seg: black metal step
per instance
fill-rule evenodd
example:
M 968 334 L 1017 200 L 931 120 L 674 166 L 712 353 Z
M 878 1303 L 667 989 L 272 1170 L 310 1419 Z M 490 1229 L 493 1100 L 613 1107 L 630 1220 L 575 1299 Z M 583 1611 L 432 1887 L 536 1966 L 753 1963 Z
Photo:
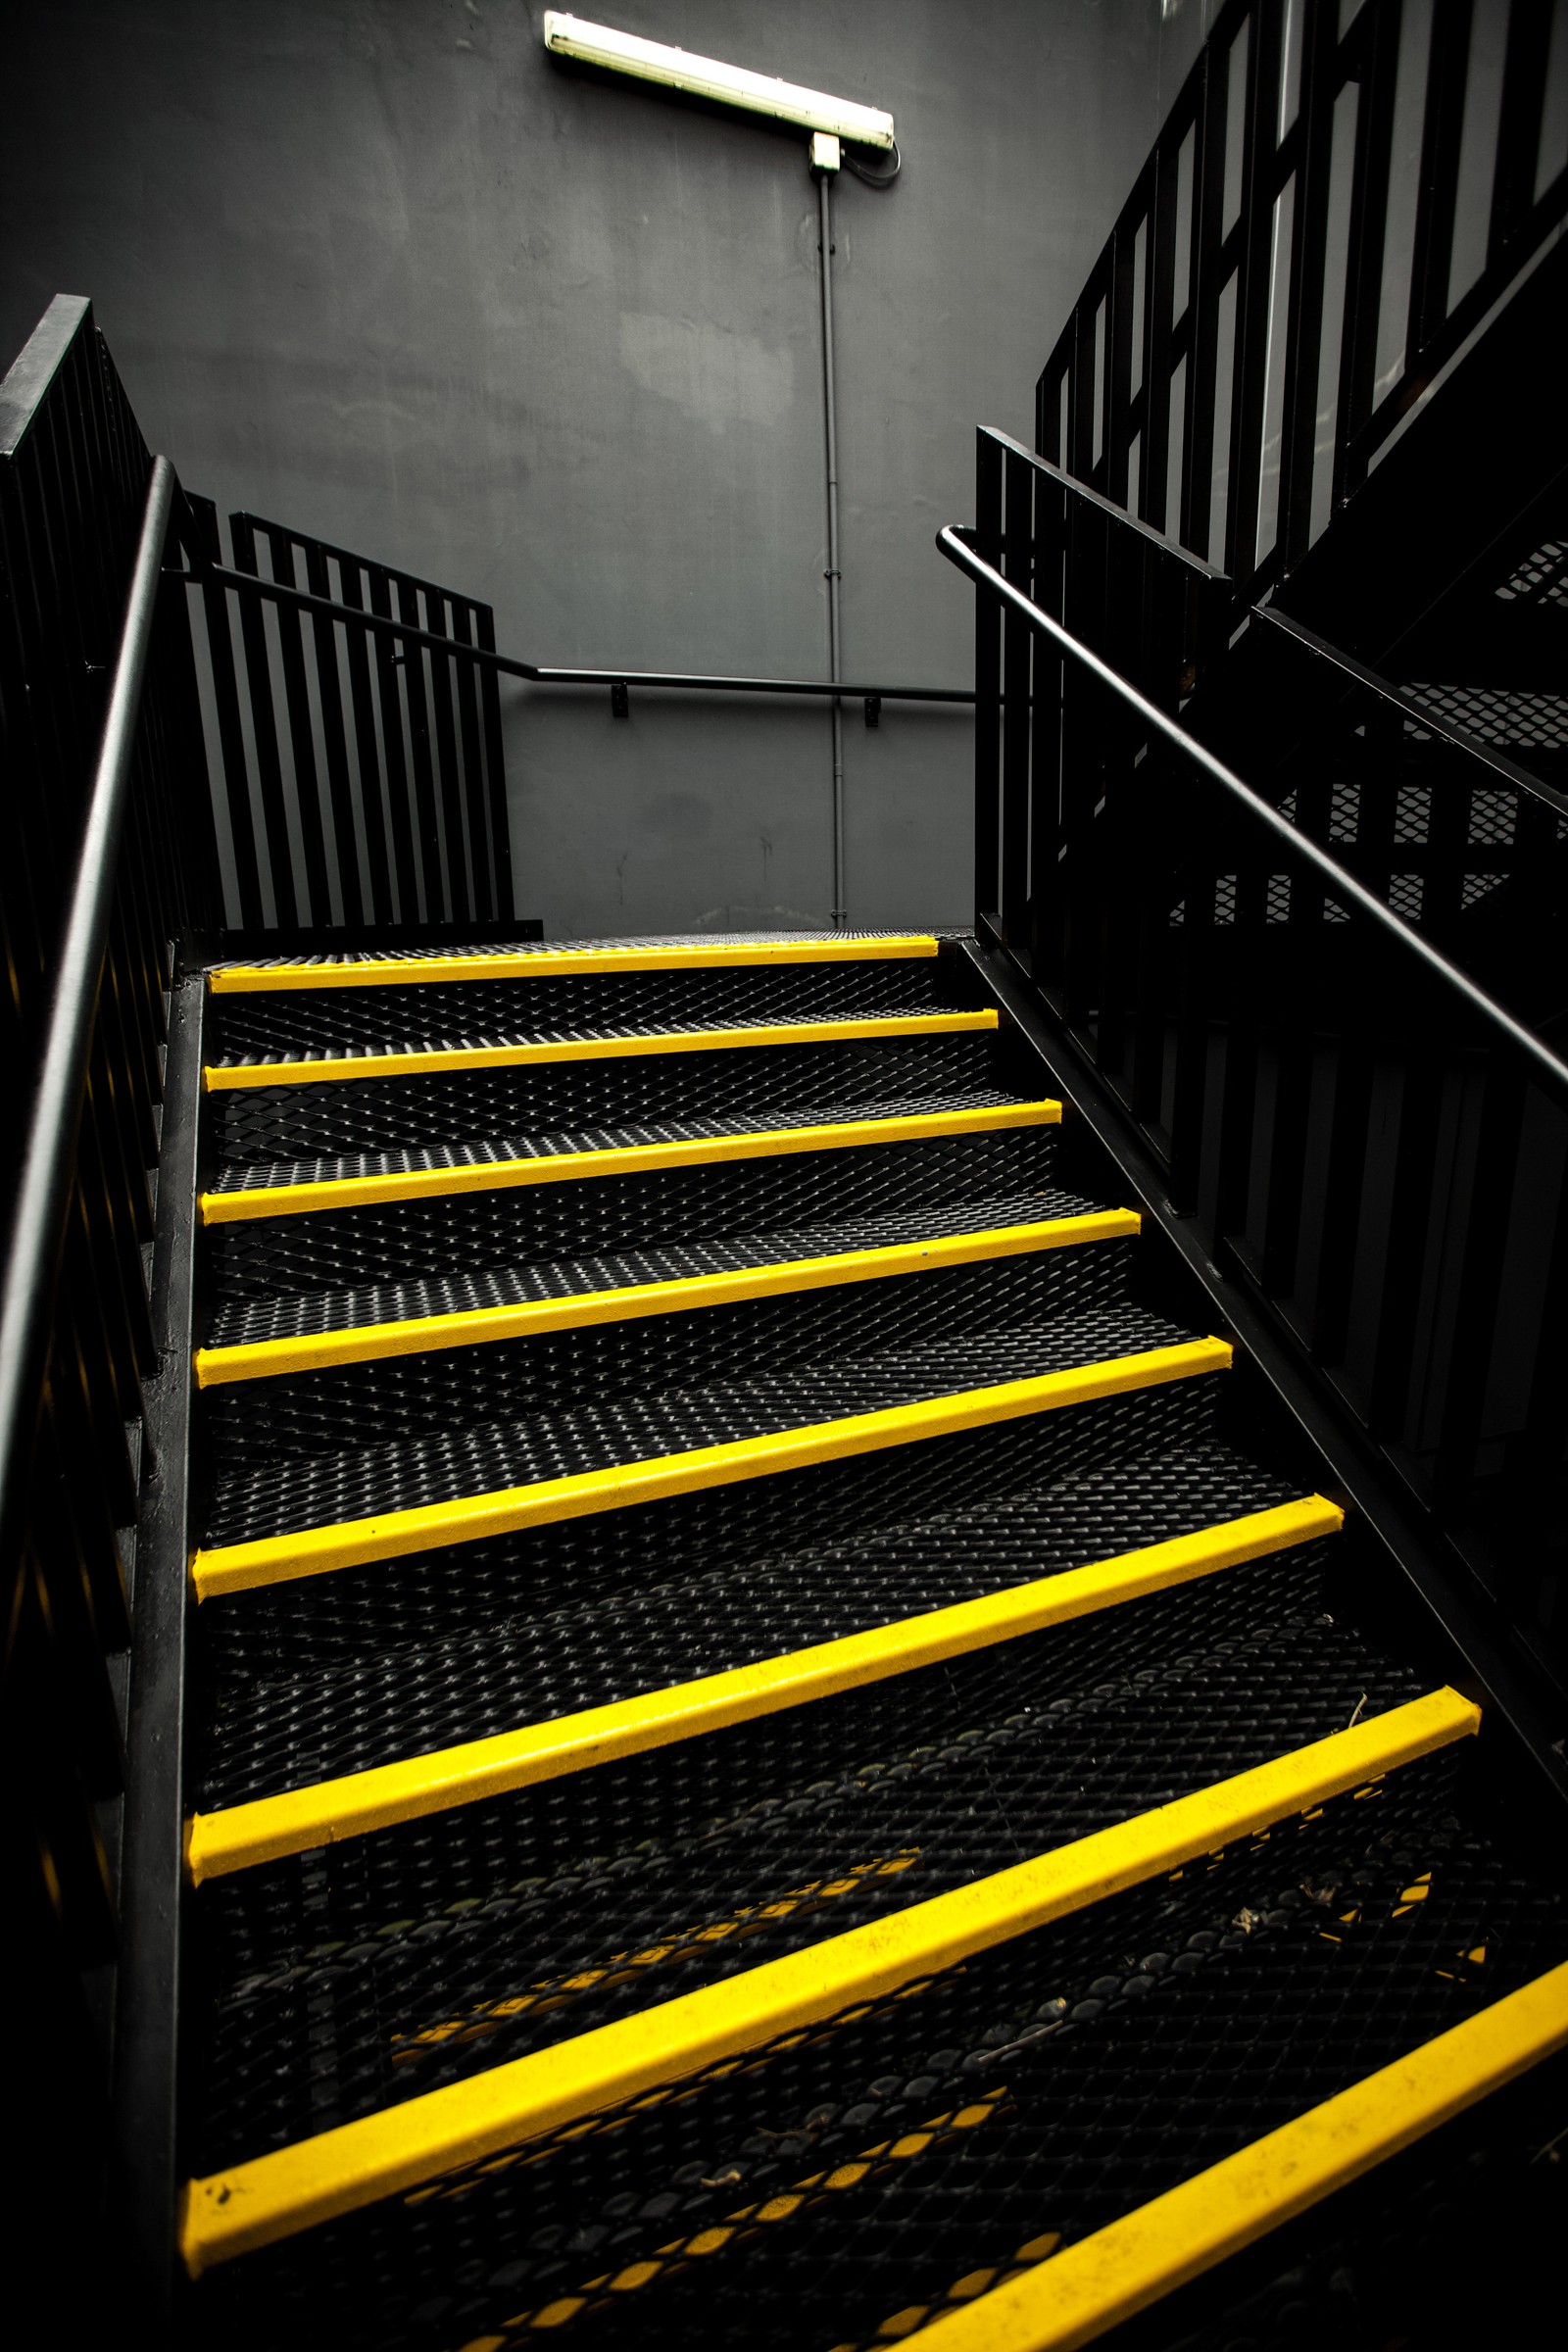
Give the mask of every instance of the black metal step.
M 434 982 L 320 991 L 218 995 L 211 1000 L 209 1058 L 223 1062 L 469 1046 L 515 1040 L 646 1032 L 652 1029 L 831 1019 L 970 1004 L 958 959 L 928 956 L 880 962 L 826 962 L 651 972 L 612 968 L 577 975 Z
M 720 1382 L 741 1366 L 765 1367 L 769 1374 L 1085 1312 L 1124 1295 L 1132 1244 L 1116 1239 L 884 1279 L 474 1346 L 398 1355 L 384 1360 L 220 1387 L 205 1394 L 209 1473 L 221 1484 L 238 1474 L 314 1455 L 357 1450 L 530 1415 L 567 1412 L 584 1397 L 600 1405 Z
M 1073 1313 L 938 1340 L 922 1332 L 918 1342 L 861 1357 L 842 1357 L 700 1388 L 625 1396 L 618 1402 L 579 1401 L 572 1409 L 438 1429 L 436 1434 L 318 1455 L 223 1479 L 212 1494 L 201 1527 L 204 1547 L 237 1544 L 713 1446 L 1176 1346 L 1189 1335 L 1147 1309 L 1091 1296 Z
M 208 1348 L 250 1347 L 295 1338 L 389 1325 L 419 1318 L 465 1314 L 655 1284 L 690 1282 L 704 1277 L 913 1244 L 1054 1218 L 1092 1214 L 1100 1204 L 1080 1195 L 1053 1190 L 952 1200 L 906 1210 L 846 1217 L 836 1222 L 729 1234 L 691 1244 L 679 1242 L 616 1255 L 547 1260 L 471 1273 L 462 1270 L 422 1280 L 392 1281 L 335 1293 L 311 1292 L 230 1301 L 212 1318 Z
M 760 1125 L 809 1105 L 975 1093 L 1004 1085 L 996 1034 L 980 1032 L 737 1050 L 673 1053 L 506 1068 L 428 1072 L 220 1092 L 208 1099 L 219 1163 L 227 1171 L 270 1161 L 466 1144 L 469 1139 L 650 1126 L 729 1114 Z
M 352 1925 L 356 1959 L 333 1977 L 337 2119 L 381 2108 L 992 1873 L 1254 1766 L 1417 1693 L 1415 1679 L 1378 1659 L 1349 1630 L 1327 1621 L 1317 1561 L 1289 1553 L 1140 1604 L 881 1687 L 873 1715 L 832 1701 L 833 1723 L 785 1732 L 768 1720 L 723 1739 L 730 1751 L 717 1819 L 697 1815 L 681 1749 L 642 1757 L 636 1797 L 620 1773 L 585 1773 L 510 1799 L 509 1878 L 446 1898 L 439 1916 L 354 1902 L 346 1887 L 374 1870 L 362 1839 L 319 1860 L 336 1885 L 332 1943 Z M 311 1962 L 303 1957 L 218 2002 L 209 2121 L 196 2166 L 203 2171 L 321 2129 L 310 2092 Z M 404 1850 L 449 1839 L 459 1824 L 440 1820 L 384 1834 Z M 809 1784 L 781 1769 L 791 1734 L 815 1747 Z M 748 1934 L 705 1939 L 701 1932 L 745 1915 Z M 443 2020 L 472 2018 L 480 2031 L 443 2033 Z M 612 1967 L 614 1956 L 642 1953 L 648 1961 Z
M 1059 1477 L 1027 1491 L 906 1521 L 872 1536 L 854 1531 L 785 1558 L 743 1559 L 611 1598 L 564 1605 L 469 1634 L 340 1659 L 300 1657 L 288 1669 L 220 1684 L 201 1738 L 203 1812 L 725 1672 L 1196 1533 L 1293 1499 L 1292 1485 L 1212 1443 L 1179 1455 L 1139 1456 Z M 866 1690 L 857 1703 L 869 1716 L 879 1702 Z
M 1054 1130 L 1040 1127 L 811 1152 L 604 1178 L 572 1178 L 545 1185 L 235 1223 L 211 1229 L 206 1243 L 215 1308 L 225 1315 L 241 1300 L 396 1282 L 564 1258 L 693 1244 L 770 1229 L 909 1212 L 929 1205 L 1049 1190 L 1054 1157 Z
M 659 1590 L 717 1568 L 788 1563 L 854 1533 L 866 1536 L 1049 1483 L 1068 1473 L 1151 1452 L 1170 1454 L 1212 1440 L 1221 1383 L 1201 1376 L 1105 1396 L 1069 1407 L 731 1485 L 719 1485 L 615 1510 L 208 1599 L 197 1615 L 202 1673 L 224 1682 L 421 1648 L 463 1631 L 498 1630 L 561 1608 Z

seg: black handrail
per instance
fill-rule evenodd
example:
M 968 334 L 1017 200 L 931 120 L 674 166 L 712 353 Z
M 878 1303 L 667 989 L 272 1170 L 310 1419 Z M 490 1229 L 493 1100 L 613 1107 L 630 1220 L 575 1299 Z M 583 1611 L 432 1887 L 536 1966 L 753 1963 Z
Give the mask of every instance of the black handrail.
M 359 627 L 535 684 L 586 687 L 633 687 L 676 691 L 745 693 L 888 701 L 896 700 L 973 705 L 975 691 L 967 689 L 631 670 L 624 668 L 597 669 L 542 665 L 461 642 L 396 619 L 218 564 L 206 564 L 185 575 L 195 587 L 208 582 L 255 594 L 281 605 Z
M 1276 839 L 1289 857 L 1313 871 L 1338 902 L 1363 915 L 1452 993 L 1530 1065 L 1536 1078 L 1568 1101 L 1568 1065 L 1458 967 L 1427 942 L 1343 866 L 1165 713 L 966 546 L 956 527 L 944 525 L 935 538 L 939 551 L 976 583 L 1102 684 Z
M 172 464 L 159 456 L 153 466 L 101 739 L 71 882 L 16 1196 L 0 1298 L 0 1509 L 7 1523 L 25 1506 L 32 1450 L 51 1340 L 56 1280 L 74 1197 L 74 1166 L 133 766 L 137 732 L 158 607 L 161 567 L 179 486 Z

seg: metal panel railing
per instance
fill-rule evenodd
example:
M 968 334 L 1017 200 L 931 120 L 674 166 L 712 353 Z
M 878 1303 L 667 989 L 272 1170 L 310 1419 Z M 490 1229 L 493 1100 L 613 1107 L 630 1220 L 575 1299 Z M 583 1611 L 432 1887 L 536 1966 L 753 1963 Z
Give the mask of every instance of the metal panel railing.
M 1562 832 L 1558 796 L 1448 730 L 1429 791 L 1440 839 L 1426 870 L 1443 904 L 1431 924 L 1403 920 L 1390 892 L 1399 778 L 1374 756 L 1365 777 L 1366 836 L 1342 841 L 1311 707 L 1349 694 L 1348 735 L 1390 711 L 1400 729 L 1421 715 L 1368 674 L 1302 680 L 1277 708 L 1289 757 L 1264 792 L 1245 780 L 1180 723 L 1214 578 L 1172 546 L 1148 543 L 1056 470 L 983 433 L 976 529 L 938 542 L 978 586 L 977 930 L 1004 953 L 1083 1064 L 1120 1104 L 1207 1257 L 1265 1304 L 1284 1345 L 1310 1359 L 1409 1497 L 1498 1601 L 1517 1634 L 1563 1674 L 1568 1666 L 1551 1609 L 1561 1568 L 1567 1384 L 1560 1336 L 1568 1309 L 1568 1062 L 1452 956 L 1475 806 L 1501 793 L 1526 833 L 1507 880 L 1485 871 L 1474 917 L 1494 887 L 1540 890 L 1542 834 Z M 1319 670 L 1330 656 L 1295 634 L 1289 654 Z
M 1568 30 L 1540 0 L 1228 0 L 1037 384 L 1037 450 L 1116 504 L 1225 570 L 1244 609 L 1300 560 L 1436 377 L 1568 214 L 1568 157 L 1563 134 Z

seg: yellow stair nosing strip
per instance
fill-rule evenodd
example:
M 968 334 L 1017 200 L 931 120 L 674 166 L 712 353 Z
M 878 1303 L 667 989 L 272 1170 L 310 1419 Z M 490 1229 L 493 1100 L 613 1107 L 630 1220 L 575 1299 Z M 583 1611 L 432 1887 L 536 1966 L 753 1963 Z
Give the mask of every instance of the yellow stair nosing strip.
M 186 1828 L 186 1868 L 194 1884 L 592 1768 L 954 1658 L 1115 1606 L 1339 1532 L 1345 1513 L 1325 1497 L 1312 1495 L 1096 1563 L 730 1671 L 209 1814 L 196 1814 Z
M 603 2112 L 900 1988 L 1356 1788 L 1478 1730 L 1481 1711 L 1453 1690 L 1444 1689 L 1126 1823 L 570 2039 L 188 2184 L 181 2201 L 180 2248 L 192 2275 Z
M 940 2314 L 919 2331 L 927 2352 L 1072 2352 L 1304 2212 L 1568 2045 L 1568 1963 L 1562 1964 L 1246 2147 L 961 2308 Z
M 342 1178 L 199 1195 L 199 1218 L 205 1226 L 340 1209 L 355 1209 L 428 1198 L 717 1164 L 730 1161 L 1015 1130 L 1059 1124 L 1060 1102 L 1044 1098 L 1037 1102 L 756 1131 L 663 1143 Z
M 997 1031 L 1000 1015 L 992 1008 L 839 1019 L 520 1042 L 472 1047 L 411 1049 L 404 1052 L 205 1065 L 202 1085 L 207 1093 L 270 1089 L 274 1087 L 684 1054 Z
M 194 1364 L 198 1387 L 319 1370 L 630 1319 L 729 1304 L 1133 1236 L 1142 1229 L 1139 1211 L 1112 1209 L 831 1254 L 494 1307 L 480 1308 L 196 1350 Z
M 296 992 L 506 978 L 543 978 L 572 976 L 606 970 L 644 972 L 828 962 L 909 960 L 937 956 L 940 945 L 933 934 L 911 933 L 860 940 L 832 939 L 710 945 L 685 943 L 664 948 L 581 947 L 503 953 L 421 956 L 338 964 L 229 964 L 208 972 L 208 988 L 214 994 Z
M 908 1444 L 1231 1367 L 1232 1348 L 1219 1339 L 1201 1339 L 921 1401 L 602 1469 L 194 1552 L 189 1571 L 197 1601 L 504 1534 Z

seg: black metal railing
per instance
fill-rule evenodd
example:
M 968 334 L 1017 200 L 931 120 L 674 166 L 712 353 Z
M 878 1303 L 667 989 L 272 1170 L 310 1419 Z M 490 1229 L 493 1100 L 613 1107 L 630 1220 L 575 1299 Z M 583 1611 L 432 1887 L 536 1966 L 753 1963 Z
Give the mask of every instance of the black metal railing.
M 1391 435 L 1568 211 L 1568 157 L 1549 96 L 1568 76 L 1568 44 L 1544 0 L 1228 0 L 1038 381 L 1037 449 L 1120 506 L 1225 569 L 1244 608 L 1295 564 L 1362 481 Z
M 496 651 L 491 607 L 244 513 L 228 518 L 235 563 L 223 564 L 218 517 L 210 501 L 192 500 L 204 543 L 187 577 L 202 597 L 204 705 L 223 792 L 218 814 L 230 929 L 248 935 L 407 930 L 516 934 L 499 680 L 508 677 L 533 686 L 610 690 L 612 715 L 627 718 L 631 691 L 862 702 L 866 726 L 878 726 L 883 701 L 972 706 L 971 688 L 540 664 Z
M 246 513 L 228 517 L 234 564 L 224 566 L 217 509 L 196 501 L 204 541 L 198 567 L 209 711 L 223 787 L 219 825 L 234 928 L 244 931 L 509 926 L 514 916 L 513 866 L 496 665 L 475 658 L 494 651 L 493 611 L 482 603 Z M 303 587 L 309 602 L 275 594 Z
M 1336 853 L 1330 777 L 1298 763 L 1289 811 L 1245 781 L 1178 720 L 1208 579 L 1175 547 L 1130 543 L 1087 589 L 1064 569 L 1069 527 L 1097 536 L 1099 508 L 1079 490 L 1077 525 L 1064 528 L 1059 473 L 994 435 L 981 434 L 980 527 L 938 543 L 977 585 L 978 932 L 1000 948 L 1078 1059 L 1124 1111 L 1201 1250 L 1261 1302 L 1285 1345 L 1307 1357 L 1419 1510 L 1497 1600 L 1515 1631 L 1561 1673 L 1568 1664 L 1552 1610 L 1564 1551 L 1564 1316 L 1568 1313 L 1568 1063 Z M 1144 633 L 1124 670 L 1102 649 L 1124 646 L 1137 621 L 1131 590 L 1107 603 L 1101 581 L 1152 564 L 1145 610 L 1169 615 L 1163 643 Z M 1494 771 L 1482 765 L 1465 790 L 1490 790 Z M 1536 787 L 1528 806 L 1559 819 Z M 1086 603 L 1099 645 L 1079 632 Z
M 172 466 L 147 452 L 86 303 L 58 298 L 0 390 L 0 695 L 7 754 L 0 858 L 12 1095 L 0 1297 L 0 1555 L 7 1589 L 2 1739 L 8 1961 L 28 1996 L 13 2013 L 15 2037 L 34 2037 L 53 2078 L 18 2128 L 28 2148 L 28 2208 L 53 2158 L 70 2161 L 89 2207 L 107 2162 L 106 2107 L 120 1910 L 118 1838 L 123 1783 L 124 1663 L 133 1607 L 143 1382 L 157 1368 L 147 1279 L 157 1195 L 167 1002 L 175 934 L 216 917 L 218 874 L 183 588 L 165 561 L 193 530 Z

